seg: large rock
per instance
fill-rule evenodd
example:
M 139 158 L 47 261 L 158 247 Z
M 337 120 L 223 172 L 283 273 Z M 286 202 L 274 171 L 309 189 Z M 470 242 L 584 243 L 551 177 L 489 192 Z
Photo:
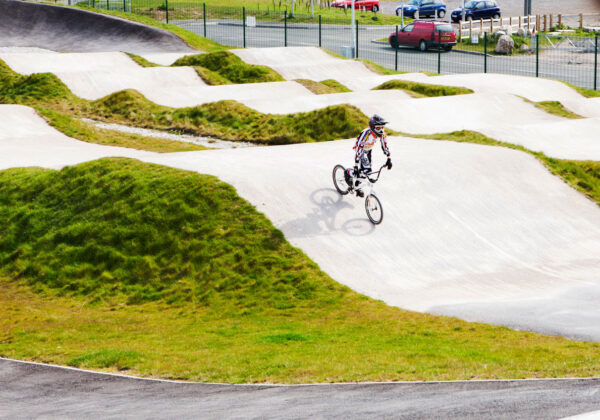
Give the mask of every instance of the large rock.
M 502 35 L 499 39 L 496 46 L 495 52 L 501 54 L 511 54 L 513 50 L 514 46 L 514 41 L 510 36 L 506 35 Z
M 526 29 L 523 27 L 519 27 L 517 31 L 517 35 L 521 37 L 525 37 L 527 33 Z

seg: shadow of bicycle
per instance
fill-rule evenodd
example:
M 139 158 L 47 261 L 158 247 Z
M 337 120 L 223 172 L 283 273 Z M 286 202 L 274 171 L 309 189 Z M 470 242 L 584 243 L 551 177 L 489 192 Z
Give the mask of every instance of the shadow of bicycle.
M 352 236 L 362 236 L 370 234 L 374 229 L 374 227 L 367 218 L 361 219 L 357 218 L 346 221 L 340 226 L 336 226 L 336 219 L 339 212 L 345 209 L 353 209 L 352 196 L 341 196 L 335 189 L 329 188 L 322 188 L 312 192 L 309 197 L 310 201 L 314 205 L 311 212 L 304 217 L 287 222 L 281 228 L 289 238 L 325 235 L 340 230 Z M 363 200 L 356 201 L 362 205 Z

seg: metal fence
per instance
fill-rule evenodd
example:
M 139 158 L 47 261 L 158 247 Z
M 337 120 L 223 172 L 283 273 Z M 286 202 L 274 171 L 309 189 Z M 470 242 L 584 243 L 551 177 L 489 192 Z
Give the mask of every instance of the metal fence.
M 129 11 L 179 26 L 224 45 L 245 47 L 319 46 L 338 54 L 349 55 L 369 60 L 388 68 L 406 72 L 428 72 L 445 74 L 460 73 L 495 73 L 552 78 L 568 82 L 580 87 L 597 90 L 598 86 L 598 38 L 596 33 L 585 33 L 576 25 L 583 26 L 583 16 L 579 16 L 573 33 L 536 34 L 512 37 L 515 47 L 511 55 L 495 54 L 498 34 L 489 31 L 501 29 L 510 31 L 516 29 L 517 21 L 503 19 L 495 22 L 465 22 L 460 29 L 455 25 L 460 41 L 449 53 L 435 46 L 424 52 L 411 48 L 401 47 L 394 50 L 387 41 L 389 35 L 397 30 L 398 26 L 350 23 L 350 13 L 343 19 L 315 15 L 289 14 L 287 10 L 278 8 L 275 1 L 272 6 L 261 9 L 235 8 L 208 6 L 203 3 L 162 0 L 87 0 L 91 7 Z M 517 22 L 525 28 L 545 27 L 541 18 L 533 16 Z M 563 29 L 566 19 L 561 17 L 560 23 Z

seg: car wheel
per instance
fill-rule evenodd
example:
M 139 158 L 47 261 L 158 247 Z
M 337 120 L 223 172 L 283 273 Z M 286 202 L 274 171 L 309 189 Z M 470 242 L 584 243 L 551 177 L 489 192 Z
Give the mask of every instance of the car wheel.
M 379 8 L 377 5 L 373 5 L 372 8 L 372 12 L 374 13 L 378 12 Z
M 440 10 L 438 13 L 438 17 L 440 18 L 444 18 L 446 14 L 446 11 L 444 10 Z
M 396 16 L 400 16 L 400 14 L 399 10 L 396 10 Z
M 423 40 L 422 39 L 419 43 L 418 49 L 422 52 L 425 52 L 427 49 L 427 45 L 425 41 Z
M 447 45 L 443 47 L 444 51 L 448 52 L 452 50 L 452 46 L 451 45 Z
M 493 17 L 493 19 L 498 20 L 500 17 L 500 15 L 498 14 L 494 14 Z
M 394 49 L 398 48 L 398 44 L 397 37 L 391 37 L 389 41 L 391 47 Z

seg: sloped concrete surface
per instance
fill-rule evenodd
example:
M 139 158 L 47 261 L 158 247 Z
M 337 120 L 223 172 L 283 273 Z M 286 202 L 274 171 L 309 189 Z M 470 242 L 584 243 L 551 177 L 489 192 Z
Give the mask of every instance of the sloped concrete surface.
M 382 225 L 375 227 L 365 218 L 364 201 L 353 196 L 342 197 L 332 188 L 331 171 L 336 162 L 351 165 L 353 140 L 308 144 L 199 152 L 160 154 L 89 144 L 70 139 L 52 129 L 29 108 L 20 106 L 1 106 L 0 169 L 19 166 L 38 166 L 56 168 L 105 156 L 127 156 L 173 167 L 215 175 L 232 185 L 275 224 L 292 244 L 300 248 L 335 280 L 369 296 L 406 309 L 458 316 L 467 319 L 586 340 L 600 341 L 600 313 L 592 296 L 600 295 L 600 208 L 553 175 L 530 155 L 510 149 L 449 142 L 390 138 L 394 169 L 383 173 L 376 189 L 384 207 L 385 217 Z M 382 153 L 376 150 L 374 160 L 383 162 Z
M 183 419 L 246 419 L 251 418 L 272 419 L 325 418 L 362 419 L 369 418 L 429 419 L 434 418 L 471 419 L 552 419 L 583 414 L 582 419 L 592 419 L 589 413 L 599 409 L 600 381 L 593 379 L 506 381 L 367 383 L 286 386 L 268 385 L 236 385 L 189 383 L 146 380 L 9 360 L 0 358 L 0 416 L 7 418 L 93 418 L 120 419 L 124 418 Z
M 0 46 L 11 47 L 39 47 L 61 52 L 125 51 L 134 53 L 147 52 L 182 52 L 194 50 L 172 33 L 119 18 L 71 8 L 24 2 L 13 0 L 0 0 Z

